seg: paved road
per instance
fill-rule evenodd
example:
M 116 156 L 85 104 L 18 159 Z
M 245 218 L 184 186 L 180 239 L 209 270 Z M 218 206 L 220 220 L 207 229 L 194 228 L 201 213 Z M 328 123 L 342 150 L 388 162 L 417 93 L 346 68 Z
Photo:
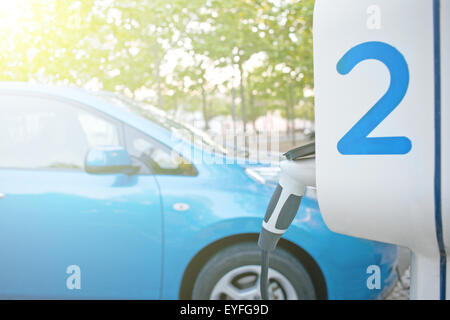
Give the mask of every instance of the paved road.
M 409 294 L 410 274 L 409 267 L 402 276 L 400 281 L 397 282 L 394 288 L 390 294 L 384 299 L 388 300 L 409 300 Z
M 410 250 L 406 248 L 399 248 L 398 257 L 398 264 L 399 272 L 402 276 L 401 275 L 401 280 L 397 282 L 394 288 L 390 294 L 386 298 L 386 300 L 409 300 L 410 275 Z

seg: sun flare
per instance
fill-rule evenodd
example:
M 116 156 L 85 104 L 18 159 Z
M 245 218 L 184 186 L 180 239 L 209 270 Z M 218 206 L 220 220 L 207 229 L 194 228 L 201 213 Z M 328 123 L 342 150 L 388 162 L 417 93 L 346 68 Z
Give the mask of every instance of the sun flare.
M 17 27 L 22 13 L 21 11 L 21 7 L 24 1 L 20 0 L 0 0 L 0 29 L 8 29 L 13 30 Z

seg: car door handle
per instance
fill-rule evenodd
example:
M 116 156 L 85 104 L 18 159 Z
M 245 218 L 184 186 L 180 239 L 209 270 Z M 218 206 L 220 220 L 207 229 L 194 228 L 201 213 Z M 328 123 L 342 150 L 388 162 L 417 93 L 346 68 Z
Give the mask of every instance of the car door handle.
M 188 204 L 184 203 L 176 203 L 173 205 L 173 209 L 177 211 L 185 211 L 189 210 L 190 206 Z

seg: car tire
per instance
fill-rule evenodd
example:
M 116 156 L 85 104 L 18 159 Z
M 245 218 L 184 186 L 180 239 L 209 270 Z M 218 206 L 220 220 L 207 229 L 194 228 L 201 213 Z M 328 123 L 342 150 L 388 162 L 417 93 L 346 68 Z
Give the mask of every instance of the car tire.
M 209 261 L 202 268 L 194 284 L 192 295 L 193 300 L 222 299 L 237 299 L 241 300 L 252 299 L 260 299 L 259 285 L 260 263 L 260 250 L 256 243 L 239 243 L 223 249 L 211 257 Z M 269 284 L 268 288 L 270 299 L 291 299 L 308 300 L 316 298 L 314 286 L 310 276 L 300 261 L 287 251 L 281 248 L 278 248 L 270 254 Z

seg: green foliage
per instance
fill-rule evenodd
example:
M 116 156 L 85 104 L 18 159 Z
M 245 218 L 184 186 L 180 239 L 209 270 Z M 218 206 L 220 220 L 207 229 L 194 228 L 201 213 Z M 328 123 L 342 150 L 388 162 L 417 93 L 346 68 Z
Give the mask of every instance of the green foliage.
M 231 114 L 231 89 L 236 88 L 237 110 L 242 118 L 251 121 L 271 109 L 281 108 L 286 116 L 313 119 L 313 97 L 304 97 L 304 89 L 313 89 L 312 22 L 314 0 L 114 0 L 83 0 L 73 1 L 51 0 L 40 1 L 28 0 L 18 0 L 15 8 L 16 16 L 11 15 L 7 23 L 0 24 L 0 80 L 15 81 L 38 81 L 70 83 L 81 86 L 94 82 L 107 90 L 135 93 L 139 89 L 145 88 L 155 93 L 152 101 L 161 108 L 174 110 L 180 107 L 202 110 L 206 121 L 219 114 Z M 11 12 L 1 7 L 0 20 Z M 228 72 L 229 77 L 222 77 L 214 77 Z M 255 57 L 260 57 L 260 61 L 255 63 Z

